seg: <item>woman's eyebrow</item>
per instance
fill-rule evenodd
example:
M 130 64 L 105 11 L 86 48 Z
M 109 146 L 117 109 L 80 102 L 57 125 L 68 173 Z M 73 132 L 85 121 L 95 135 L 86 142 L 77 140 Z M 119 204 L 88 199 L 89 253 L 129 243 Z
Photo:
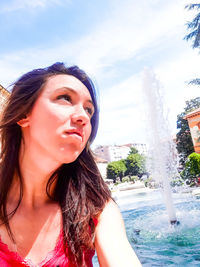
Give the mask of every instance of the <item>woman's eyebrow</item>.
M 76 90 L 72 89 L 74 88 L 66 87 L 59 87 L 61 88 L 57 88 L 55 89 L 56 93 L 58 91 L 69 91 L 75 94 L 77 94 Z

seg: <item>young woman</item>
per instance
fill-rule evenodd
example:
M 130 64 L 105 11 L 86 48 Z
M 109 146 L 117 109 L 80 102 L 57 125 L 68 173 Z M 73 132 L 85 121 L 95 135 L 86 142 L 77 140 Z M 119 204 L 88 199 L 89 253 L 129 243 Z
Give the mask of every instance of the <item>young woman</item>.
M 14 84 L 12 92 L 2 117 L 1 126 L 1 156 L 0 179 L 0 266 L 30 266 L 61 267 L 92 266 L 92 258 L 95 249 L 101 267 L 123 267 L 141 266 L 126 237 L 123 221 L 118 208 L 112 199 L 110 192 L 104 182 L 97 168 L 90 150 L 90 144 L 94 140 L 98 126 L 98 107 L 94 87 L 88 76 L 76 66 L 66 68 L 63 63 L 58 63 L 43 69 L 36 69 L 24 75 Z

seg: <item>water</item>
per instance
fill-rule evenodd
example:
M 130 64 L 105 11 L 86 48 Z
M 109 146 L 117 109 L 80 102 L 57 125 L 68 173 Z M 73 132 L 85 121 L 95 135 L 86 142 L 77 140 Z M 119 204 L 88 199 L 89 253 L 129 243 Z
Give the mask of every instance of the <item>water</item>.
M 170 225 L 167 216 L 160 191 L 146 192 L 141 192 L 137 193 L 137 190 L 130 190 L 132 191 L 120 192 L 117 202 L 121 210 L 125 223 L 127 234 L 129 241 L 139 258 L 143 266 L 147 267 L 154 266 L 176 266 L 185 267 L 200 266 L 200 200 L 187 193 L 188 194 L 173 194 L 173 198 L 177 213 L 177 217 L 180 222 L 180 226 L 174 226 Z M 98 267 L 99 265 L 95 256 L 94 263 L 94 267 Z M 139 234 L 135 230 L 140 230 Z
M 149 69 L 145 69 L 143 77 L 143 82 L 144 100 L 146 111 L 145 113 L 147 117 L 146 120 L 146 124 L 148 128 L 147 134 L 149 146 L 149 171 L 153 178 L 162 189 L 163 191 L 163 195 L 170 223 L 176 221 L 176 214 L 171 193 L 170 183 L 171 179 L 179 176 L 176 165 L 176 150 L 175 145 L 172 139 L 172 134 L 171 134 L 166 111 L 165 112 L 163 97 L 163 92 L 162 87 L 160 83 L 156 78 L 154 73 Z
M 144 73 L 143 86 L 146 111 L 147 116 L 148 133 L 151 163 L 150 168 L 152 176 L 160 186 L 162 190 L 148 192 L 144 191 L 133 190 L 125 192 L 120 192 L 116 200 L 122 212 L 129 241 L 139 258 L 143 266 L 147 267 L 156 266 L 162 267 L 163 266 L 185 267 L 200 266 L 200 200 L 187 193 L 172 193 L 170 186 L 171 179 L 179 177 L 176 166 L 177 160 L 175 147 L 170 130 L 166 112 L 164 108 L 162 87 L 151 70 L 146 69 Z M 180 221 L 180 225 L 172 225 L 168 222 L 176 221 Z M 94 259 L 94 266 L 98 267 L 97 256 Z M 163 203 L 163 196 L 165 201 Z

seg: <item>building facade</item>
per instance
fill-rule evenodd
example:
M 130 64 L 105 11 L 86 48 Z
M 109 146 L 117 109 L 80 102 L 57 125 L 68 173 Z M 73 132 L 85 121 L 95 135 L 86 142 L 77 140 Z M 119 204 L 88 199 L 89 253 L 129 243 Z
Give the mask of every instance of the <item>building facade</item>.
M 193 142 L 195 152 L 198 153 L 200 153 L 200 108 L 198 108 L 186 115 L 184 118 L 187 119 L 189 126 Z
M 107 169 L 108 161 L 99 157 L 94 153 L 93 155 L 98 168 L 101 174 L 101 175 L 103 178 L 105 180 L 107 176 Z
M 0 114 L 1 114 L 4 108 L 8 98 L 10 94 L 10 92 L 5 89 L 1 84 L 0 87 Z
M 94 152 L 97 156 L 106 160 L 109 162 L 116 161 L 123 159 L 125 159 L 128 155 L 130 151 L 130 148 L 133 147 L 137 149 L 140 154 L 146 155 L 147 153 L 147 151 L 146 144 L 136 143 L 132 144 L 116 145 L 99 146 L 96 148 L 95 148 Z

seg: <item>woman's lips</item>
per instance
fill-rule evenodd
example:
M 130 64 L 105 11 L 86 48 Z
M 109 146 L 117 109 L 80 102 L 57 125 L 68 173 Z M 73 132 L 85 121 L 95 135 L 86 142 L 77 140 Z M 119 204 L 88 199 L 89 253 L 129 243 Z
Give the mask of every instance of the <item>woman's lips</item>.
M 75 138 L 80 139 L 82 142 L 83 136 L 83 135 L 81 131 L 77 130 L 68 130 L 70 131 L 66 131 L 65 133 L 67 136 L 71 136 Z

